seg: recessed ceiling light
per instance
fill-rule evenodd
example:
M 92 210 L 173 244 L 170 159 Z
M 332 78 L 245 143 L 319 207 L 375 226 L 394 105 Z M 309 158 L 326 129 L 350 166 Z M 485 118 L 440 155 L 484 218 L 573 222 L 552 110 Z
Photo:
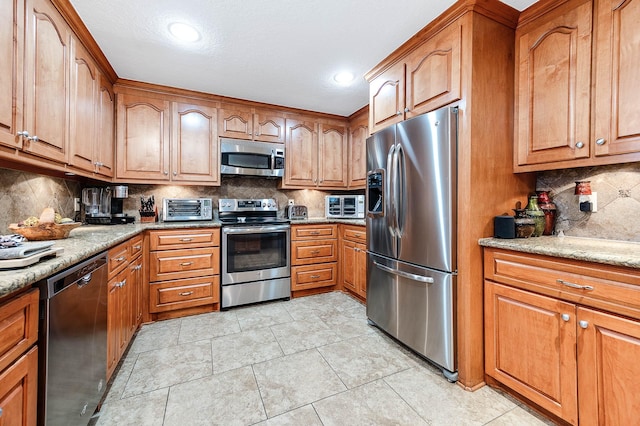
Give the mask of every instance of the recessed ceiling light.
M 347 71 L 343 71 L 338 73 L 334 75 L 334 79 L 338 84 L 345 85 L 349 84 L 354 80 L 355 76 L 352 72 Z
M 194 42 L 200 39 L 200 35 L 198 31 L 190 25 L 176 22 L 169 25 L 169 30 L 172 35 L 177 39 L 181 41 L 190 42 Z

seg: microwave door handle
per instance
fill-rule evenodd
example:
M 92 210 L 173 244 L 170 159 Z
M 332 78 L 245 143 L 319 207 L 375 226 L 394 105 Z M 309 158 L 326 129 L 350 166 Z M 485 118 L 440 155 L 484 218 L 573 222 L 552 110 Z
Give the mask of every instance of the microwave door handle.
M 273 149 L 271 151 L 271 170 L 275 170 L 276 164 L 275 157 L 275 153 Z

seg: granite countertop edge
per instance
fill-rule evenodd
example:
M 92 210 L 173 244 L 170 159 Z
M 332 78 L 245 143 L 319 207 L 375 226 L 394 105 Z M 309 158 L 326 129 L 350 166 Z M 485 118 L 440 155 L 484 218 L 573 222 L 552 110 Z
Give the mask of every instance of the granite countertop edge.
M 481 246 L 512 250 L 520 252 L 584 261 L 640 269 L 640 243 L 634 242 L 620 241 L 578 237 L 571 237 L 543 236 L 534 238 L 518 239 L 483 238 L 478 241 Z
M 104 251 L 142 232 L 149 230 L 196 228 L 212 228 L 221 227 L 221 223 L 217 220 L 212 221 L 138 223 L 122 225 L 84 225 L 71 231 L 69 238 L 56 240 L 53 247 L 62 247 L 65 251 L 57 256 L 42 260 L 30 266 L 12 269 L 0 269 L 0 298 L 4 298 L 9 295 L 29 287 L 38 282 L 79 262 Z M 365 225 L 365 220 L 343 219 L 309 218 L 311 219 L 291 221 L 292 225 L 301 224 L 338 223 L 357 225 Z

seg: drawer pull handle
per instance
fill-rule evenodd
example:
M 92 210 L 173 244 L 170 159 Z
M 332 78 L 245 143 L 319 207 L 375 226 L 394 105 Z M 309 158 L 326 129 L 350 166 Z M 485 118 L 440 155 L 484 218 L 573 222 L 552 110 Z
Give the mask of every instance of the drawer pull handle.
M 320 278 L 320 275 L 311 275 L 310 278 L 312 279 L 316 279 Z
M 195 292 L 193 291 L 190 291 L 186 292 L 181 292 L 180 291 L 179 296 L 189 296 L 193 294 Z
M 133 269 L 134 271 L 138 271 L 138 270 L 142 269 L 142 265 L 136 265 Z
M 179 240 L 182 242 L 190 242 L 194 240 L 191 238 L 183 238 Z
M 594 290 L 594 286 L 585 285 L 581 285 L 565 281 L 561 279 L 557 279 L 556 282 L 565 286 L 572 288 L 590 291 Z
M 113 259 L 118 262 L 121 262 L 126 260 L 126 257 L 123 256 Z
M 312 255 L 316 255 L 320 254 L 320 250 L 314 250 L 310 252 Z
M 570 315 L 565 313 L 566 314 L 562 314 L 561 317 L 563 321 L 568 322 L 570 319 Z
M 141 248 L 141 246 L 140 245 L 137 245 L 132 247 L 134 250 L 140 250 Z
M 318 235 L 321 233 L 318 231 L 310 231 L 309 234 L 312 235 Z
M 114 286 L 120 288 L 124 287 L 126 284 L 126 279 L 120 282 L 115 283 Z
M 183 266 L 189 266 L 193 265 L 194 262 L 184 262 L 179 265 Z

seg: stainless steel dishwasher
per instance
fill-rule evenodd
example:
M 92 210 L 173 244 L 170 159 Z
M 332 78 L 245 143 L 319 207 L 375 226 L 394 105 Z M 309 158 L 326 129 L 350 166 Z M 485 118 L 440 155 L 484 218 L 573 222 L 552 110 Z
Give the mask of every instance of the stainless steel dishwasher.
M 41 282 L 40 327 L 39 349 L 40 353 L 39 374 L 39 410 L 38 421 L 39 425 L 56 426 L 87 425 L 103 395 L 106 387 L 107 337 L 107 256 L 106 252 L 84 261 Z

